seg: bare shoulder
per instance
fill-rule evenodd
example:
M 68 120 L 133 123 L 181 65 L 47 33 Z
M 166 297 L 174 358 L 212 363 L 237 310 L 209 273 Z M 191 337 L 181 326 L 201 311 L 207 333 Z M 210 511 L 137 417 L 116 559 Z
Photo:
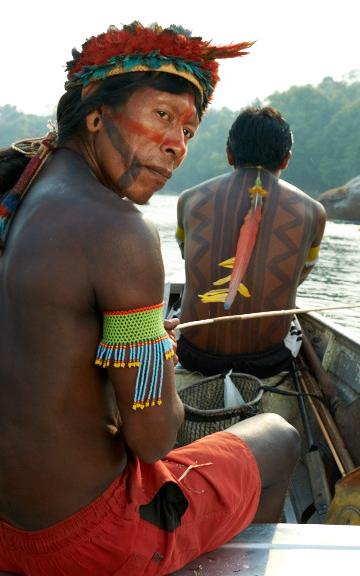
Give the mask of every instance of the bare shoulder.
M 282 189 L 292 193 L 300 196 L 306 199 L 312 200 L 312 198 L 298 187 L 283 179 L 279 178 L 278 181 L 279 185 Z
M 283 180 L 279 180 L 279 184 L 282 190 L 296 196 L 300 201 L 304 209 L 305 219 L 311 223 L 311 228 L 312 232 L 309 238 L 312 246 L 319 246 L 323 236 L 326 224 L 326 212 L 324 206 L 318 201 L 295 186 Z
M 190 204 L 193 206 L 197 204 L 200 200 L 203 201 L 206 197 L 210 197 L 226 188 L 229 182 L 234 176 L 235 172 L 220 175 L 207 180 L 195 186 L 185 190 L 179 195 L 178 201 L 178 205 L 183 207 Z
M 324 207 L 322 204 L 299 188 L 292 184 L 284 180 L 279 179 L 279 185 L 285 190 L 300 197 L 301 198 L 318 213 L 319 217 L 326 217 L 326 212 Z
M 151 305 L 162 300 L 164 276 L 158 233 L 155 226 L 145 219 L 141 211 L 131 202 L 121 198 L 114 192 L 104 186 L 94 177 L 81 157 L 66 150 L 59 150 L 41 175 L 27 199 L 28 209 L 39 214 L 37 226 L 32 226 L 28 235 L 22 234 L 23 243 L 36 248 L 39 255 L 37 262 L 52 272 L 53 282 L 63 286 L 66 293 L 73 292 L 80 302 L 85 289 L 88 296 L 86 304 L 95 302 L 102 309 L 125 309 Z M 18 226 L 22 225 L 21 212 L 15 221 Z
M 100 202 L 94 205 L 85 235 L 87 242 L 87 257 L 91 278 L 91 282 L 94 287 L 99 306 L 103 309 L 126 309 L 149 305 L 162 300 L 162 296 L 164 281 L 164 274 L 159 237 L 156 227 L 144 217 L 140 209 L 128 201 L 115 196 L 109 200 Z
M 115 242 L 117 238 L 123 240 L 130 236 L 132 237 L 132 242 L 135 243 L 145 240 L 149 241 L 152 239 L 158 241 L 159 236 L 156 227 L 149 219 L 145 218 L 140 208 L 130 201 L 119 197 L 115 193 L 109 192 L 107 198 L 99 195 L 93 202 L 93 208 L 96 225 L 98 230 L 105 240 Z

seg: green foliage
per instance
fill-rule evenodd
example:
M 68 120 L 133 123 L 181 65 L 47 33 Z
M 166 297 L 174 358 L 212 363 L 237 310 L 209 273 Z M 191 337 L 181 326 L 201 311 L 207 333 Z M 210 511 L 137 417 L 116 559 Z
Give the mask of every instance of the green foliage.
M 327 189 L 343 184 L 351 178 L 359 174 L 360 170 L 359 161 L 357 167 L 354 161 L 354 155 L 359 158 L 358 130 L 354 128 L 359 125 L 359 109 L 356 103 L 360 98 L 360 81 L 342 81 L 336 82 L 331 78 L 327 77 L 316 87 L 310 86 L 292 87 L 286 92 L 273 94 L 268 100 L 269 104 L 280 110 L 291 126 L 294 136 L 293 157 L 284 176 L 287 179 L 314 196 Z
M 13 142 L 22 139 L 40 136 L 47 133 L 47 123 L 49 119 L 48 117 L 24 114 L 16 109 L 16 107 L 9 105 L 0 106 L 0 147 L 5 147 L 9 145 Z
M 174 174 L 170 182 L 164 190 L 167 194 L 171 190 L 179 191 L 193 186 L 200 182 L 208 179 L 230 170 L 225 153 L 227 137 L 230 127 L 236 116 L 236 112 L 232 111 L 227 108 L 223 108 L 220 110 L 210 110 L 205 116 L 194 139 L 190 142 L 188 155 L 183 164 Z
M 291 126 L 294 136 L 293 155 L 288 167 L 283 174 L 284 178 L 316 198 L 323 191 L 343 184 L 360 173 L 360 71 L 354 71 L 341 81 L 336 81 L 329 77 L 324 78 L 318 86 L 294 86 L 285 92 L 276 92 L 269 97 L 266 102 L 254 101 L 257 106 L 270 105 L 280 110 Z M 225 149 L 227 133 L 237 114 L 223 107 L 223 110 L 211 110 L 206 116 L 195 140 L 191 145 L 189 157 L 173 178 L 169 188 L 180 191 L 197 183 L 230 170 L 226 160 Z
M 276 92 L 269 97 L 266 102 L 255 101 L 254 106 L 270 105 L 279 109 L 291 126 L 294 136 L 293 156 L 289 166 L 283 174 L 284 178 L 315 197 L 324 190 L 342 185 L 360 173 L 360 71 L 353 71 L 340 81 L 336 81 L 329 77 L 324 78 L 318 86 L 294 86 L 282 93 Z M 238 112 L 225 108 L 219 110 L 211 109 L 206 114 L 195 138 L 190 143 L 188 156 L 181 167 L 175 172 L 172 179 L 163 191 L 167 193 L 178 193 L 203 181 L 231 170 L 226 157 L 226 142 L 229 129 Z M 18 139 L 42 135 L 47 131 L 47 117 L 22 114 L 13 105 L 0 106 L 0 146 L 5 146 Z
M 324 181 L 330 182 L 332 184 L 326 188 L 336 187 L 345 183 L 354 177 L 360 174 L 360 95 L 358 100 L 342 108 L 335 114 L 324 128 L 323 135 L 323 142 L 326 143 L 329 154 L 329 158 L 322 157 L 319 162 L 319 170 Z

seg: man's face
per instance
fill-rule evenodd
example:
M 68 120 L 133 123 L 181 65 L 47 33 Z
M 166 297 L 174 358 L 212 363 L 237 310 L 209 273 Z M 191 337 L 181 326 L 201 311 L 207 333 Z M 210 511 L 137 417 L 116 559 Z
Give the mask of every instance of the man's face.
M 102 181 L 120 195 L 140 204 L 146 203 L 153 193 L 162 188 L 170 178 L 173 172 L 182 162 L 186 156 L 188 143 L 197 130 L 199 123 L 193 95 L 187 94 L 176 95 L 151 88 L 141 88 L 132 95 L 124 106 L 114 109 L 102 107 L 102 127 L 95 140 L 95 153 Z

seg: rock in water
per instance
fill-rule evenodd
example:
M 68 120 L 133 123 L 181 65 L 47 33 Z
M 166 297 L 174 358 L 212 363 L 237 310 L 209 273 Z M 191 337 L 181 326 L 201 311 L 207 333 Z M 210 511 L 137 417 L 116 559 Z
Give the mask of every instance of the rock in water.
M 317 200 L 322 203 L 326 210 L 329 219 L 337 219 L 355 222 L 360 222 L 360 176 L 357 176 L 342 186 L 328 190 L 320 194 Z

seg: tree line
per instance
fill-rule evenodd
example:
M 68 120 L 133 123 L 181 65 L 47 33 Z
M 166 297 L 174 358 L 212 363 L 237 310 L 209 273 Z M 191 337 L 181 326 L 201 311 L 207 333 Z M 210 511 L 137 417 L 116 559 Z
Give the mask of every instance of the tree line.
M 283 92 L 275 92 L 264 101 L 256 100 L 251 104 L 258 106 L 270 105 L 278 109 L 289 123 L 294 134 L 293 157 L 283 177 L 315 198 L 323 191 L 343 184 L 360 173 L 360 71 L 354 71 L 338 82 L 330 77 L 325 77 L 319 85 L 294 86 Z M 181 167 L 176 171 L 163 192 L 176 194 L 202 181 L 229 171 L 225 152 L 228 130 L 239 112 L 222 107 L 222 109 L 211 109 L 206 113 L 195 138 L 190 143 L 190 153 Z M 49 117 L 24 114 L 11 105 L 0 106 L 0 147 L 5 146 L 19 139 L 46 134 Z

